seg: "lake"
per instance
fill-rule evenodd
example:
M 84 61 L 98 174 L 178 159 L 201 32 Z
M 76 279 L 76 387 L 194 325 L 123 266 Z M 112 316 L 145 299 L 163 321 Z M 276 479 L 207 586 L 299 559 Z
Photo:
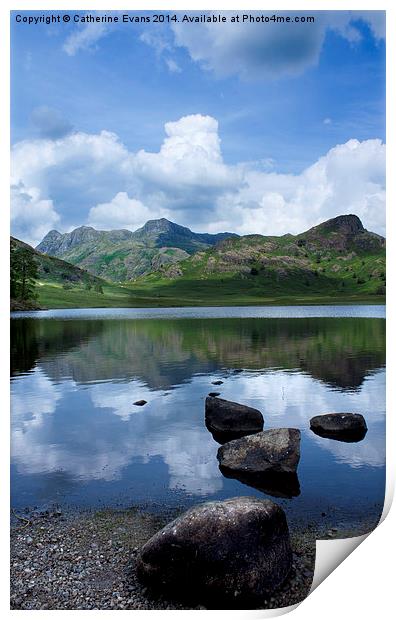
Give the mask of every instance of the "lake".
M 204 425 L 204 401 L 209 391 L 219 391 L 222 397 L 261 409 L 266 429 L 287 426 L 301 429 L 301 457 L 298 469 L 300 492 L 296 497 L 276 497 L 292 522 L 319 523 L 325 514 L 329 524 L 357 525 L 378 518 L 382 510 L 385 480 L 385 306 L 350 306 L 328 306 L 55 310 L 13 313 L 11 323 L 11 384 L 12 406 L 11 431 L 11 500 L 13 508 L 39 507 L 54 503 L 64 507 L 143 506 L 153 510 L 189 506 L 202 501 L 244 495 L 274 498 L 268 493 L 221 475 L 216 457 L 219 446 Z M 356 412 L 364 415 L 369 429 L 365 438 L 356 444 L 318 437 L 308 429 L 311 416 L 330 412 Z M 148 402 L 143 408 L 132 404 L 141 398 Z M 217 387 L 211 382 L 224 381 Z

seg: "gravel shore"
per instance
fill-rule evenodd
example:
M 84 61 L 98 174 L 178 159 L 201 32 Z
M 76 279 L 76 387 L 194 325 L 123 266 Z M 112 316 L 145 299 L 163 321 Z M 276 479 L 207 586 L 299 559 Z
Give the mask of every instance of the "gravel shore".
M 160 516 L 136 509 L 120 510 L 108 509 L 100 511 L 63 514 L 59 511 L 31 514 L 24 518 L 14 516 L 11 528 L 11 609 L 116 609 L 152 610 L 157 609 L 206 609 L 199 601 L 190 603 L 166 600 L 141 586 L 136 577 L 135 568 L 137 554 L 141 546 L 156 532 L 177 515 Z M 287 582 L 267 600 L 263 600 L 261 608 L 277 608 L 298 603 L 308 595 L 312 582 L 315 560 L 315 538 L 312 530 L 303 532 L 291 531 L 293 554 L 293 568 Z

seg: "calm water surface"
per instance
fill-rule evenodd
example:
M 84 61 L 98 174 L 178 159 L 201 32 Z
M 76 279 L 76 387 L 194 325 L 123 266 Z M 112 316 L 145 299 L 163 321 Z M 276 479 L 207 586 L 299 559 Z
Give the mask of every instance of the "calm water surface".
M 256 407 L 263 412 L 266 428 L 292 426 L 302 431 L 301 456 L 298 472 L 301 494 L 291 499 L 277 498 L 291 520 L 320 521 L 322 512 L 331 515 L 332 523 L 358 523 L 368 516 L 381 514 L 385 476 L 385 310 L 383 306 L 302 306 L 298 307 L 65 310 L 14 314 L 11 322 L 12 352 L 12 464 L 11 468 L 12 506 L 19 508 L 55 503 L 66 506 L 143 505 L 153 508 L 191 505 L 209 499 L 222 499 L 238 495 L 266 496 L 263 492 L 221 475 L 216 458 L 218 446 L 204 425 L 204 400 L 209 391 L 220 391 L 222 397 Z M 360 443 L 345 443 L 318 437 L 309 430 L 309 419 L 314 415 L 336 411 L 361 412 L 367 420 L 368 434 Z M 149 401 L 143 408 L 132 404 L 139 398 Z M 222 379 L 222 386 L 211 384 Z

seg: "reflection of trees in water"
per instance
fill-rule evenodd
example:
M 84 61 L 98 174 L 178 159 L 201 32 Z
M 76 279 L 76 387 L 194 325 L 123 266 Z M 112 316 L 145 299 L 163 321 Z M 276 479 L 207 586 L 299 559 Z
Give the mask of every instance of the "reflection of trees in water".
M 11 320 L 10 338 L 11 342 L 11 376 L 31 370 L 37 362 L 48 358 L 52 359 L 73 349 L 78 349 L 86 343 L 103 329 L 104 321 L 83 321 L 77 320 L 71 321 L 43 320 L 27 318 Z
M 25 320 L 11 320 L 10 342 L 11 356 L 10 362 L 11 366 L 11 376 L 21 373 L 27 372 L 33 368 L 39 356 L 38 341 L 38 326 L 39 321 L 30 321 L 31 325 L 27 325 Z
M 222 369 L 243 368 L 251 370 L 259 370 L 268 368 L 299 369 L 335 387 L 346 389 L 358 389 L 367 374 L 385 364 L 385 321 L 378 319 L 347 318 L 265 319 L 141 320 L 66 321 L 29 319 L 12 321 L 13 372 L 25 371 L 32 367 L 37 359 L 50 377 L 56 379 L 71 377 L 78 382 L 138 378 L 154 389 L 165 388 L 189 381 L 194 374 L 212 372 Z

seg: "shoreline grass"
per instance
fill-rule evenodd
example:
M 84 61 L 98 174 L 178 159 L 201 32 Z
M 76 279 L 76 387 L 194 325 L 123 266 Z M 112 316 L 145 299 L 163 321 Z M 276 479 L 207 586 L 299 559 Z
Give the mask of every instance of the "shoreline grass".
M 227 291 L 225 295 L 219 287 L 216 295 L 197 295 L 192 291 L 189 297 L 176 295 L 174 291 L 165 291 L 161 294 L 156 291 L 151 293 L 146 287 L 140 288 L 130 286 L 126 287 L 114 285 L 104 286 L 102 294 L 93 290 L 88 291 L 82 288 L 76 287 L 65 291 L 60 284 L 41 283 L 38 289 L 38 302 L 39 306 L 46 309 L 79 308 L 156 307 L 176 307 L 257 306 L 280 305 L 335 305 L 354 304 L 381 305 L 385 303 L 385 296 L 379 295 L 344 295 L 340 294 L 328 295 L 319 294 L 301 295 L 258 295 L 236 292 L 231 296 Z

